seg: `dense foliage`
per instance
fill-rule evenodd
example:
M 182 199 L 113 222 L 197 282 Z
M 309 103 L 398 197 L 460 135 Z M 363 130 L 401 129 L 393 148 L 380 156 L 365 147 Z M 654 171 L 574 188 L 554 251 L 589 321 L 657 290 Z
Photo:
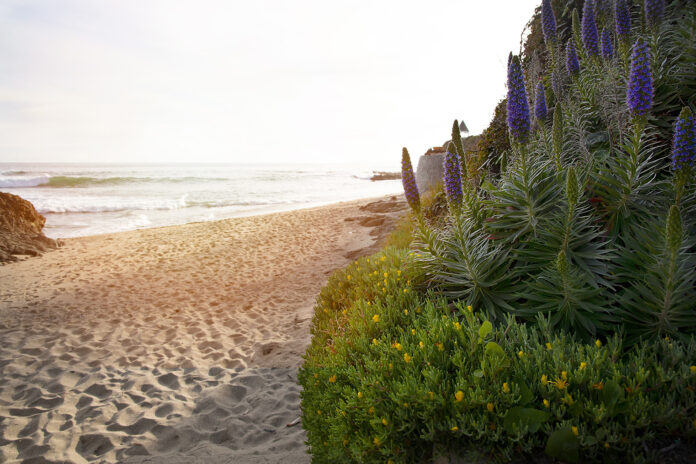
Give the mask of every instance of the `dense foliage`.
M 388 249 L 377 255 L 359 260 L 347 268 L 334 274 L 320 294 L 312 329 L 313 339 L 298 379 L 304 388 L 302 395 L 303 423 L 315 463 L 422 463 L 438 454 L 477 452 L 497 460 L 540 449 L 567 461 L 660 461 L 668 437 L 696 437 L 696 343 L 662 338 L 623 354 L 620 340 L 578 342 L 556 330 L 543 318 L 537 326 L 519 324 L 509 317 L 493 326 L 483 311 L 460 302 L 453 305 L 431 294 L 419 295 L 412 286 L 411 260 L 418 257 L 404 250 Z
M 552 457 L 572 462 L 664 462 L 668 453 L 696 439 L 696 119 L 696 4 L 688 1 L 545 0 L 533 20 L 523 57 L 511 56 L 508 65 L 508 98 L 499 103 L 492 125 L 483 134 L 478 146 L 487 163 L 472 163 L 454 143 L 445 165 L 444 191 L 432 196 L 413 212 L 392 243 L 411 249 L 391 248 L 334 273 L 319 297 L 312 329 L 313 338 L 301 371 L 303 422 L 315 463 L 424 463 L 438 455 L 461 455 L 475 451 L 499 461 L 544 450 Z

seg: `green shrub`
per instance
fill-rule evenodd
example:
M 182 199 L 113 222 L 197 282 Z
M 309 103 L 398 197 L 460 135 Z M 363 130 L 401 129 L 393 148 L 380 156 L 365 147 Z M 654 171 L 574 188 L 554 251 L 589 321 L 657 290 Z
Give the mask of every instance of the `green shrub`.
M 495 459 L 506 459 L 517 453 L 530 454 L 545 449 L 548 454 L 570 461 L 599 462 L 614 459 L 637 462 L 658 460 L 666 439 L 692 440 L 696 434 L 696 343 L 665 339 L 639 344 L 624 354 L 617 336 L 606 342 L 581 343 L 553 330 L 543 318 L 536 327 L 525 326 L 509 318 L 493 327 L 483 312 L 428 295 L 424 299 L 412 290 L 408 268 L 413 255 L 404 250 L 389 249 L 370 258 L 364 258 L 333 275 L 318 299 L 311 343 L 301 371 L 303 421 L 314 462 L 325 463 L 421 463 L 439 453 L 463 454 L 475 450 Z

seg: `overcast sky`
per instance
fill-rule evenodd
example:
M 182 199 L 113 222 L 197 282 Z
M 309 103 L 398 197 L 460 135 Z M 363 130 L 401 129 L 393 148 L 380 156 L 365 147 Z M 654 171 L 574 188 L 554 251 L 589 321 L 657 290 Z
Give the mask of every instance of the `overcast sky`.
M 487 127 L 497 101 L 505 95 L 505 66 L 509 51 L 518 52 L 521 32 L 540 0 L 427 0 L 412 1 L 274 0 L 1 0 L 0 5 L 0 161 L 29 162 L 362 162 L 366 166 L 392 164 L 398 168 L 401 146 L 407 146 L 414 157 L 449 138 L 452 120 L 464 119 L 473 135 Z

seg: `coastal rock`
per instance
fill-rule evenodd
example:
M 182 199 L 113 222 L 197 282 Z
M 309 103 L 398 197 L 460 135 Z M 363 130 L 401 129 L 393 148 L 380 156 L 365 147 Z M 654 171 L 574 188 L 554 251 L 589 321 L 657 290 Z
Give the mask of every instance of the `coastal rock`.
M 16 255 L 24 255 L 37 256 L 50 249 L 54 249 L 60 246 L 58 242 L 45 236 L 42 231 L 45 224 L 45 217 L 38 213 L 30 202 L 12 194 L 0 192 L 0 262 L 17 261 Z
M 442 183 L 442 180 L 444 172 L 443 164 L 444 160 L 444 154 L 436 151 L 431 151 L 420 157 L 417 168 L 416 177 L 416 181 L 419 192 L 422 194 Z

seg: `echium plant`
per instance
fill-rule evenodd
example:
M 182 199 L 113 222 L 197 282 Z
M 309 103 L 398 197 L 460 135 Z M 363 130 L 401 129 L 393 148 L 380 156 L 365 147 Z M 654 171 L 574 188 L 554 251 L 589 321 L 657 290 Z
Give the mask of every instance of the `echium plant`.
M 617 37 L 620 41 L 626 41 L 629 37 L 631 26 L 630 12 L 626 0 L 615 0 L 615 10 L 614 14 L 615 18 L 615 26 Z
M 582 33 L 582 39 L 585 49 L 590 56 L 595 56 L 599 55 L 599 47 L 598 32 L 595 15 L 594 0 L 585 0 L 581 27 Z
M 465 155 L 462 143 L 461 133 L 460 131 L 459 122 L 455 119 L 453 123 L 452 130 L 452 141 L 456 150 L 456 154 L 458 158 L 460 165 L 460 169 L 462 180 L 466 179 L 467 174 L 468 172 Z
M 566 67 L 568 74 L 572 76 L 576 76 L 580 71 L 580 67 L 574 43 L 572 39 L 569 39 L 566 45 Z
M 408 150 L 404 147 L 402 150 L 402 159 L 401 166 L 402 182 L 406 199 L 412 210 L 417 213 L 420 211 L 420 197 Z
M 561 168 L 561 161 L 563 152 L 564 138 L 564 124 L 562 108 L 560 102 L 557 102 L 554 109 L 552 131 L 552 142 L 554 153 L 555 162 L 558 172 Z
M 613 47 L 611 31 L 605 28 L 602 31 L 601 39 L 602 37 L 602 55 L 605 60 L 612 60 L 614 52 Z
M 631 64 L 627 94 L 627 102 L 631 115 L 634 119 L 646 116 L 652 107 L 654 90 L 653 87 L 651 69 L 651 59 L 649 47 L 641 38 L 634 44 L 631 59 Z
M 548 111 L 546 102 L 545 91 L 544 85 L 542 81 L 539 81 L 536 87 L 535 102 L 535 115 L 539 125 L 543 127 L 544 122 L 548 115 Z
M 454 211 L 458 210 L 462 203 L 463 195 L 458 157 L 452 152 L 455 148 L 450 145 L 447 149 L 444 161 L 444 174 L 443 179 L 444 187 L 448 204 L 451 210 Z
M 689 107 L 684 107 L 682 110 L 675 123 L 672 150 L 672 168 L 676 171 L 693 168 L 696 161 L 696 119 L 691 111 Z
M 644 3 L 645 20 L 648 27 L 653 28 L 659 25 L 664 15 L 665 9 L 665 0 L 645 0 Z
M 557 31 L 556 30 L 556 21 L 554 13 L 551 4 L 551 0 L 543 0 L 542 5 L 541 11 L 542 25 L 542 30 L 544 38 L 546 43 L 549 44 L 555 43 Z
M 528 138 L 530 130 L 530 112 L 528 103 L 524 78 L 519 58 L 518 56 L 513 56 L 508 68 L 508 79 L 507 83 L 508 87 L 507 102 L 507 121 L 509 133 L 514 142 L 525 143 Z

